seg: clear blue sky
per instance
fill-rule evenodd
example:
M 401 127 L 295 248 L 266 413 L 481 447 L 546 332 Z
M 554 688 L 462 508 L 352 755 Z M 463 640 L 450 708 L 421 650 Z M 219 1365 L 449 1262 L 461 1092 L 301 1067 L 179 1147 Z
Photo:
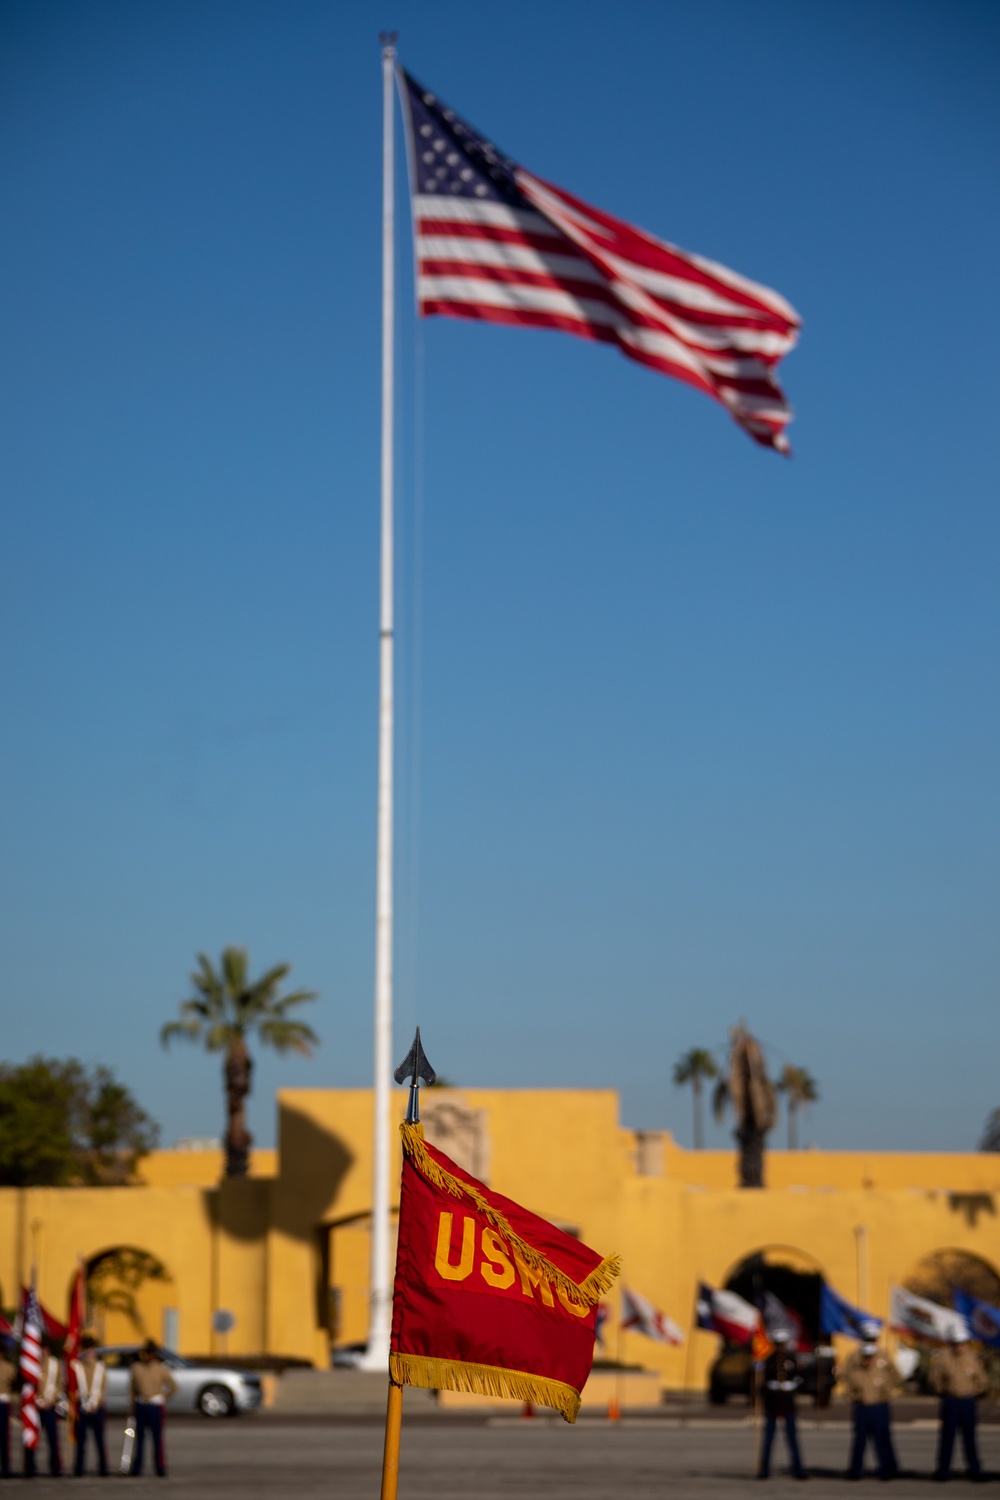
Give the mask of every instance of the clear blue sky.
M 219 1131 L 218 1061 L 157 1046 L 198 950 L 246 943 L 256 967 L 289 958 L 295 981 L 320 990 L 315 1061 L 260 1061 L 252 1125 L 269 1142 L 276 1084 L 358 1085 L 370 1082 L 377 658 L 380 27 L 399 27 L 401 56 L 418 77 L 528 167 L 610 211 L 780 290 L 803 314 L 804 337 L 783 372 L 796 412 L 792 462 L 756 448 L 711 401 L 603 350 L 560 335 L 403 317 L 401 332 L 398 1054 L 419 1019 L 432 1062 L 462 1084 L 617 1086 L 627 1123 L 690 1135 L 689 1102 L 669 1081 L 678 1052 L 719 1043 L 742 1014 L 782 1061 L 808 1066 L 823 1091 L 804 1136 L 824 1146 L 971 1148 L 1000 1092 L 996 1063 L 1000 872 L 998 455 L 1000 9 L 972 3 L 464 4 L 7 0 L 0 11 L 2 545 L 0 551 L 0 889 L 4 1057 L 74 1054 L 113 1065 L 173 1137 Z M 405 310 L 412 290 L 406 219 L 398 248 Z

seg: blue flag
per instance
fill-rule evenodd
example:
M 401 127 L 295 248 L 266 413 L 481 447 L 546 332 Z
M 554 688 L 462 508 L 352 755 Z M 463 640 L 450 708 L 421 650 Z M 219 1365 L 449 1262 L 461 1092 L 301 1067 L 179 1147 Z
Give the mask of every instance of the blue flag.
M 971 1338 L 995 1348 L 1000 1348 L 1000 1308 L 960 1290 L 953 1289 L 953 1301 L 955 1310 L 965 1318 Z
M 878 1337 L 883 1325 L 882 1320 L 854 1306 L 848 1302 L 824 1282 L 821 1289 L 820 1318 L 821 1328 L 828 1334 L 839 1333 L 860 1341 L 873 1340 Z

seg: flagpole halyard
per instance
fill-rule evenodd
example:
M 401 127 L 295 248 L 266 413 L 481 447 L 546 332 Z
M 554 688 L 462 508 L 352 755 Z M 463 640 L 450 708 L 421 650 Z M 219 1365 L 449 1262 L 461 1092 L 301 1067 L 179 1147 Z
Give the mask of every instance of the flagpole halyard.
M 394 174 L 393 91 L 395 59 L 395 33 L 382 33 L 383 127 L 381 469 L 381 518 L 376 918 L 374 1020 L 374 1105 L 370 1317 L 367 1349 L 361 1367 L 372 1370 L 388 1368 L 391 1297 L 389 1251 L 390 1091 L 393 993 L 393 771 L 394 725 Z

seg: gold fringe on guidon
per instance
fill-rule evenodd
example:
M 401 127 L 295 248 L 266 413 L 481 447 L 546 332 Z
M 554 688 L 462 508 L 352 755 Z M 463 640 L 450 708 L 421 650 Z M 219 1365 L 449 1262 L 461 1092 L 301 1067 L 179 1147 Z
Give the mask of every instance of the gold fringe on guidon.
M 478 1189 L 441 1167 L 430 1155 L 426 1148 L 421 1124 L 403 1123 L 400 1127 L 403 1149 L 415 1167 L 427 1181 L 456 1198 L 467 1197 L 482 1215 L 488 1219 L 529 1268 L 546 1276 L 554 1285 L 560 1287 L 573 1300 L 596 1304 L 609 1289 L 620 1271 L 620 1256 L 608 1256 L 579 1284 L 517 1234 L 504 1215 L 493 1207 Z M 552 1382 L 542 1382 L 560 1389 L 569 1389 Z M 485 1366 L 467 1366 L 473 1370 L 490 1369 Z M 472 1389 L 461 1385 L 452 1389 Z M 536 1377 L 524 1376 L 527 1381 Z
M 398 1385 L 407 1385 L 430 1389 L 442 1389 L 529 1402 L 555 1409 L 570 1423 L 574 1423 L 581 1403 L 580 1395 L 570 1386 L 549 1378 L 492 1366 L 395 1352 L 390 1354 L 390 1378 Z

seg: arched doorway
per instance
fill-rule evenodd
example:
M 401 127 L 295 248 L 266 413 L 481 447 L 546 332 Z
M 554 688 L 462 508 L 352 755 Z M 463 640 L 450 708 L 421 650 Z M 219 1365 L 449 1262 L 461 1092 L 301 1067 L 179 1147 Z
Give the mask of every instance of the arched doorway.
M 904 1288 L 943 1306 L 952 1307 L 953 1291 L 959 1290 L 1000 1307 L 1000 1274 L 988 1261 L 969 1252 L 950 1248 L 943 1248 L 929 1254 L 916 1263 L 903 1281 Z
M 150 1337 L 173 1348 L 177 1336 L 170 1337 L 171 1312 L 176 1317 L 176 1295 L 171 1276 L 162 1261 L 144 1248 L 131 1245 L 117 1245 L 105 1249 L 88 1258 L 85 1265 L 86 1283 L 86 1321 L 101 1344 L 133 1343 Z
M 820 1340 L 820 1300 L 824 1274 L 818 1262 L 808 1254 L 790 1246 L 774 1245 L 759 1248 L 732 1267 L 724 1285 L 757 1307 L 763 1304 L 765 1293 L 769 1293 L 797 1316 L 802 1325 L 804 1343 L 811 1347 Z

